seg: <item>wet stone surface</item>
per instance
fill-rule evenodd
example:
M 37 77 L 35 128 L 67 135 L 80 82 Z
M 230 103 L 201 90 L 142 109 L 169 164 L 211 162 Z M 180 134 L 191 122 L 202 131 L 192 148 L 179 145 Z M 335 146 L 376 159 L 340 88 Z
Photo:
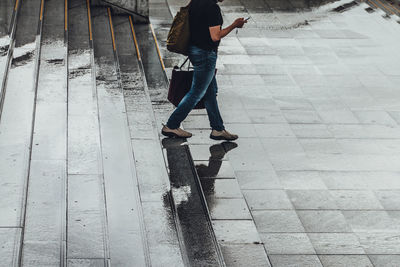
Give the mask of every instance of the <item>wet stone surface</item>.
M 396 239 L 398 217 L 396 211 L 399 204 L 397 194 L 397 141 L 400 136 L 397 112 L 399 104 L 391 99 L 398 99 L 398 66 L 399 54 L 395 46 L 399 41 L 400 28 L 396 22 L 400 13 L 392 14 L 390 4 L 385 1 L 366 4 L 354 1 L 225 1 L 220 4 L 226 26 L 237 17 L 252 17 L 242 30 L 232 33 L 222 40 L 217 64 L 219 91 L 218 97 L 221 110 L 227 129 L 240 135 L 236 147 L 217 161 L 207 149 L 219 145 L 208 140 L 208 119 L 206 113 L 194 111 L 182 125 L 194 134 L 189 143 L 202 183 L 214 221 L 214 229 L 221 244 L 250 241 L 241 238 L 241 234 L 250 232 L 252 220 L 270 259 L 254 257 L 255 266 L 263 266 L 255 258 L 275 266 L 392 266 L 397 256 L 370 255 L 366 254 L 397 252 Z M 166 16 L 159 4 L 154 2 L 150 11 L 159 41 L 166 40 Z M 243 213 L 238 211 L 233 216 L 231 207 L 219 210 L 230 202 L 240 203 L 240 199 L 245 199 L 253 219 L 245 223 Z M 164 43 L 160 41 L 162 54 L 169 74 L 172 67 L 184 58 L 167 51 Z M 234 266 L 239 262 L 228 250 L 224 250 L 226 264 Z M 181 0 L 168 0 L 170 10 L 174 15 L 182 5 Z M 227 195 L 233 181 L 238 184 L 241 194 Z M 229 226 L 222 220 L 230 217 L 235 218 Z M 227 175 L 228 164 L 233 172 Z
M 111 11 L 93 1 L 90 8 L 84 0 L 69 0 L 65 11 L 64 1 L 43 1 L 43 17 L 40 21 L 41 0 L 20 0 L 13 54 L 9 34 L 15 1 L 5 0 L 0 2 L 0 79 L 4 101 L 0 114 L 0 266 L 59 266 L 63 261 L 69 266 L 186 266 L 217 266 L 221 251 L 227 266 L 398 266 L 400 251 L 400 194 L 399 155 L 400 142 L 399 67 L 400 5 L 386 1 L 323 1 L 227 0 L 220 4 L 226 26 L 237 17 L 252 17 L 243 29 L 233 32 L 222 40 L 217 64 L 218 96 L 221 112 L 227 129 L 241 136 L 235 143 L 217 142 L 209 139 L 209 123 L 205 110 L 193 111 L 182 125 L 195 135 L 188 141 L 164 139 L 158 133 L 174 107 L 166 100 L 168 83 L 158 56 L 150 25 L 134 24 L 139 47 L 134 43 L 129 17 Z M 166 50 L 166 40 L 172 17 L 184 3 L 179 0 L 150 0 L 150 17 L 169 78 L 173 66 L 182 62 L 183 58 Z M 7 56 L 11 56 L 10 68 L 6 70 Z

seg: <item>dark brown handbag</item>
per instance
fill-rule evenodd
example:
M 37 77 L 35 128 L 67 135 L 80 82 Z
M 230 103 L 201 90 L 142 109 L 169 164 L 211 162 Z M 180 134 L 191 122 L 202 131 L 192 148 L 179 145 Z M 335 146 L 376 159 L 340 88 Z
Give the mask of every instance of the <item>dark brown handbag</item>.
M 187 70 L 181 68 L 185 65 L 189 58 L 187 58 L 183 64 L 179 67 L 175 66 L 172 72 L 172 75 L 169 87 L 168 99 L 176 108 L 183 98 L 189 91 L 191 89 L 193 76 L 193 70 L 189 66 Z M 204 109 L 205 107 L 203 98 L 201 99 L 194 109 Z

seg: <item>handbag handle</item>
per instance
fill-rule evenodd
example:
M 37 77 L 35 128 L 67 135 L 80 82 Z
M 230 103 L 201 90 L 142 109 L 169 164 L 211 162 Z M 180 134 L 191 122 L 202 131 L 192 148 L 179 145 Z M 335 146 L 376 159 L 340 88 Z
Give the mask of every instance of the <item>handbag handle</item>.
M 188 56 L 179 68 L 181 71 L 183 67 L 186 63 L 187 62 L 189 61 L 188 68 L 189 71 L 190 67 L 190 61 Z

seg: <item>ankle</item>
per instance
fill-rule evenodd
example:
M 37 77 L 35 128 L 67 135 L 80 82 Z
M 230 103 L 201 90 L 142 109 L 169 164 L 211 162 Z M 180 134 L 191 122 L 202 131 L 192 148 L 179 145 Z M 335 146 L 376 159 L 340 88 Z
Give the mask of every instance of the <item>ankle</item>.
M 168 130 L 177 130 L 179 127 L 174 128 L 169 126 L 166 124 L 164 124 L 163 127 Z

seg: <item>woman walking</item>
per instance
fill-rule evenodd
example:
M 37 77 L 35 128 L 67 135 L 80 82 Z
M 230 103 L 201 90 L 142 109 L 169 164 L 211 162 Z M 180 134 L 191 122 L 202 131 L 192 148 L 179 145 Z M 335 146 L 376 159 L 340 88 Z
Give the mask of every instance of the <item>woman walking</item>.
M 223 20 L 220 8 L 217 3 L 224 0 L 191 0 L 189 11 L 190 33 L 189 58 L 194 68 L 194 74 L 191 89 L 182 100 L 170 117 L 167 123 L 162 130 L 162 134 L 169 137 L 190 138 L 192 134 L 180 128 L 181 122 L 186 118 L 189 113 L 203 97 L 211 128 L 210 138 L 216 140 L 225 140 L 229 141 L 236 140 L 238 136 L 230 133 L 225 129 L 218 105 L 216 97 L 218 89 L 215 74 L 215 70 L 219 43 L 221 39 L 227 35 L 236 28 L 242 28 L 247 21 L 243 18 L 238 18 L 228 27 L 222 29 Z

